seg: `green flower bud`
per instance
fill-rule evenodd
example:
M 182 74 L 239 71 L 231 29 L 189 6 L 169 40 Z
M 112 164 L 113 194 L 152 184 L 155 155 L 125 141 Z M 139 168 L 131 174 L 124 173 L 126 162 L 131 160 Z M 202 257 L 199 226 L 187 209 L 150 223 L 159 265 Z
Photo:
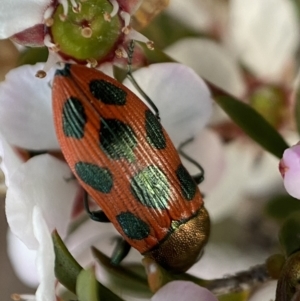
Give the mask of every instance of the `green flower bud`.
M 109 16 L 112 10 L 112 6 L 108 0 L 90 0 L 83 2 L 78 2 L 78 6 L 74 8 L 70 4 L 67 15 L 64 15 L 63 5 L 59 5 L 53 15 L 53 24 L 49 29 L 52 41 L 57 46 L 60 55 L 68 59 L 72 59 L 76 61 L 85 61 L 98 62 L 109 59 L 114 57 L 116 48 L 123 38 L 122 27 L 123 22 L 120 18 L 118 14 L 113 17 Z

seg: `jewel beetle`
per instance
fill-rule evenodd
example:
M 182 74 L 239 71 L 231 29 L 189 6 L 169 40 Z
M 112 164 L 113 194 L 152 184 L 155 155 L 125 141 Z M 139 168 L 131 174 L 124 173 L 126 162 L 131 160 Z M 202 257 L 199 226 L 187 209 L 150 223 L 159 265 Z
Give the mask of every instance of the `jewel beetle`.
M 210 224 L 208 213 L 204 207 L 201 194 L 194 180 L 182 164 L 177 151 L 158 119 L 144 102 L 126 87 L 114 79 L 97 70 L 78 65 L 66 64 L 64 68 L 56 71 L 53 83 L 52 90 L 54 120 L 57 136 L 64 156 L 75 176 L 86 191 L 100 207 L 108 219 L 128 243 L 143 255 L 151 257 L 159 264 L 170 271 L 177 272 L 184 272 L 195 263 L 208 239 Z

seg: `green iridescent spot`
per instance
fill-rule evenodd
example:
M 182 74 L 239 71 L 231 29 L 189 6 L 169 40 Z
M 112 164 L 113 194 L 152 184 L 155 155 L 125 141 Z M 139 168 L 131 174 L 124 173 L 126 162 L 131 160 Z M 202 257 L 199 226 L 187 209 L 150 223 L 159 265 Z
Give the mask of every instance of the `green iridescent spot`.
M 108 21 L 106 16 L 108 16 L 112 11 L 112 6 L 108 0 L 91 0 L 87 1 L 78 1 L 81 7 L 79 12 L 74 12 L 69 1 L 68 2 L 69 7 L 67 15 L 68 16 L 62 17 L 64 14 L 62 5 L 59 4 L 53 16 L 53 25 L 49 29 L 54 44 L 58 45 L 59 51 L 69 58 L 77 60 L 83 60 L 94 59 L 99 61 L 107 57 L 110 53 L 114 54 L 115 49 L 122 33 L 122 23 L 118 14 Z
M 126 103 L 126 99 L 127 93 L 123 90 L 116 86 L 111 83 L 104 80 L 92 80 L 89 84 L 90 91 L 94 96 L 94 97 L 105 104 L 116 105 L 125 105 Z
M 176 175 L 181 185 L 181 190 L 183 197 L 187 200 L 191 200 L 193 199 L 195 195 L 197 190 L 197 186 L 195 182 L 191 176 L 183 165 L 179 165 L 179 166 L 176 171 Z
M 164 209 L 168 208 L 168 204 L 170 195 L 170 191 L 169 184 L 167 178 L 163 172 L 157 166 L 151 165 L 138 172 L 131 180 L 131 190 L 135 198 L 145 206 L 156 209 Z
M 122 229 L 128 238 L 132 239 L 141 240 L 147 238 L 150 232 L 150 229 L 149 225 L 137 216 L 130 212 L 122 212 L 122 213 L 116 216 L 117 220 L 119 223 Z
M 112 159 L 116 160 L 124 158 L 131 162 L 135 160 L 134 149 L 137 144 L 137 139 L 135 134 L 132 128 L 128 125 L 117 119 L 101 119 L 101 123 L 99 136 L 100 144 L 101 149 Z
M 148 143 L 152 146 L 157 149 L 164 149 L 166 146 L 166 140 L 164 135 L 162 126 L 155 115 L 149 110 L 148 109 L 145 113 L 145 124 L 147 139 Z
M 74 97 L 71 97 L 65 102 L 63 108 L 62 117 L 63 131 L 66 137 L 70 137 L 78 139 L 81 139 L 84 135 L 84 129 L 87 119 L 86 114 L 84 110 L 84 108 L 80 100 Z
M 113 186 L 113 179 L 112 175 L 108 169 L 107 168 L 103 168 L 91 163 L 81 162 L 79 162 L 75 164 L 75 169 L 76 173 L 81 180 L 88 185 L 93 188 L 103 193 L 109 193 L 111 190 Z

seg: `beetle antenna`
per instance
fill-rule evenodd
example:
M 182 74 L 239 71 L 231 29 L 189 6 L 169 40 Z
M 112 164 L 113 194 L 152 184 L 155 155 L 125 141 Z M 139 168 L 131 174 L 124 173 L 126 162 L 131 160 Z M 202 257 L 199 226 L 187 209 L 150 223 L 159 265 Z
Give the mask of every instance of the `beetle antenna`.
M 127 76 L 128 78 L 134 86 L 146 101 L 151 108 L 152 108 L 155 113 L 156 118 L 160 121 L 159 111 L 158 109 L 151 99 L 142 89 L 136 81 L 132 74 L 132 62 L 134 51 L 135 44 L 134 40 L 131 40 L 128 47 L 128 53 L 127 51 L 128 57 L 127 72 Z

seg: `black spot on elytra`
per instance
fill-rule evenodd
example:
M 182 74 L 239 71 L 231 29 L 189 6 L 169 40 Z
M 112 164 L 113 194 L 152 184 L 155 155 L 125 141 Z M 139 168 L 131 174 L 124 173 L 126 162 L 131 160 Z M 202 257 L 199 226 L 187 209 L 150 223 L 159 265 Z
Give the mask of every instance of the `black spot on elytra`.
M 197 190 L 197 186 L 195 182 L 184 166 L 181 164 L 180 164 L 176 171 L 176 175 L 181 185 L 181 190 L 183 197 L 187 200 L 191 200 L 193 199 L 195 195 Z
M 128 125 L 117 119 L 101 119 L 101 121 L 99 137 L 101 149 L 112 159 L 117 160 L 123 158 L 125 158 L 130 161 L 134 160 L 134 155 L 133 151 L 137 144 L 137 139 L 135 134 L 132 128 Z
M 163 172 L 156 166 L 150 165 L 145 168 L 136 174 L 131 180 L 131 189 L 132 193 L 137 200 L 145 206 L 156 209 L 165 209 L 168 207 L 168 203 L 170 195 L 170 191 L 169 184 L 167 178 Z
M 87 119 L 85 111 L 83 106 L 81 102 L 78 98 L 72 97 L 71 97 L 65 101 L 63 108 L 62 117 L 63 131 L 66 137 L 71 137 L 75 138 L 80 139 L 84 136 L 84 129 Z
M 89 84 L 90 91 L 94 96 L 95 98 L 99 100 L 105 104 L 116 105 L 125 105 L 126 103 L 126 96 L 127 96 L 126 92 L 121 89 L 113 84 L 104 80 L 92 80 Z
M 65 64 L 64 68 L 62 69 L 57 69 L 55 73 L 55 76 L 59 76 L 70 77 L 71 73 L 70 68 L 71 70 L 71 64 Z
M 157 149 L 164 149 L 166 146 L 166 140 L 164 135 L 162 126 L 155 115 L 149 110 L 148 109 L 145 113 L 145 122 L 146 136 L 148 143 L 152 146 Z
M 75 164 L 75 170 L 78 177 L 85 183 L 96 190 L 101 192 L 104 193 L 109 193 L 111 190 L 113 186 L 113 179 L 112 175 L 108 169 L 107 168 L 103 168 L 91 163 L 79 162 Z
M 132 239 L 141 240 L 147 237 L 148 237 L 149 233 L 150 233 L 150 229 L 149 225 L 137 216 L 130 212 L 123 212 L 116 216 L 116 217 L 123 231 L 128 238 Z

